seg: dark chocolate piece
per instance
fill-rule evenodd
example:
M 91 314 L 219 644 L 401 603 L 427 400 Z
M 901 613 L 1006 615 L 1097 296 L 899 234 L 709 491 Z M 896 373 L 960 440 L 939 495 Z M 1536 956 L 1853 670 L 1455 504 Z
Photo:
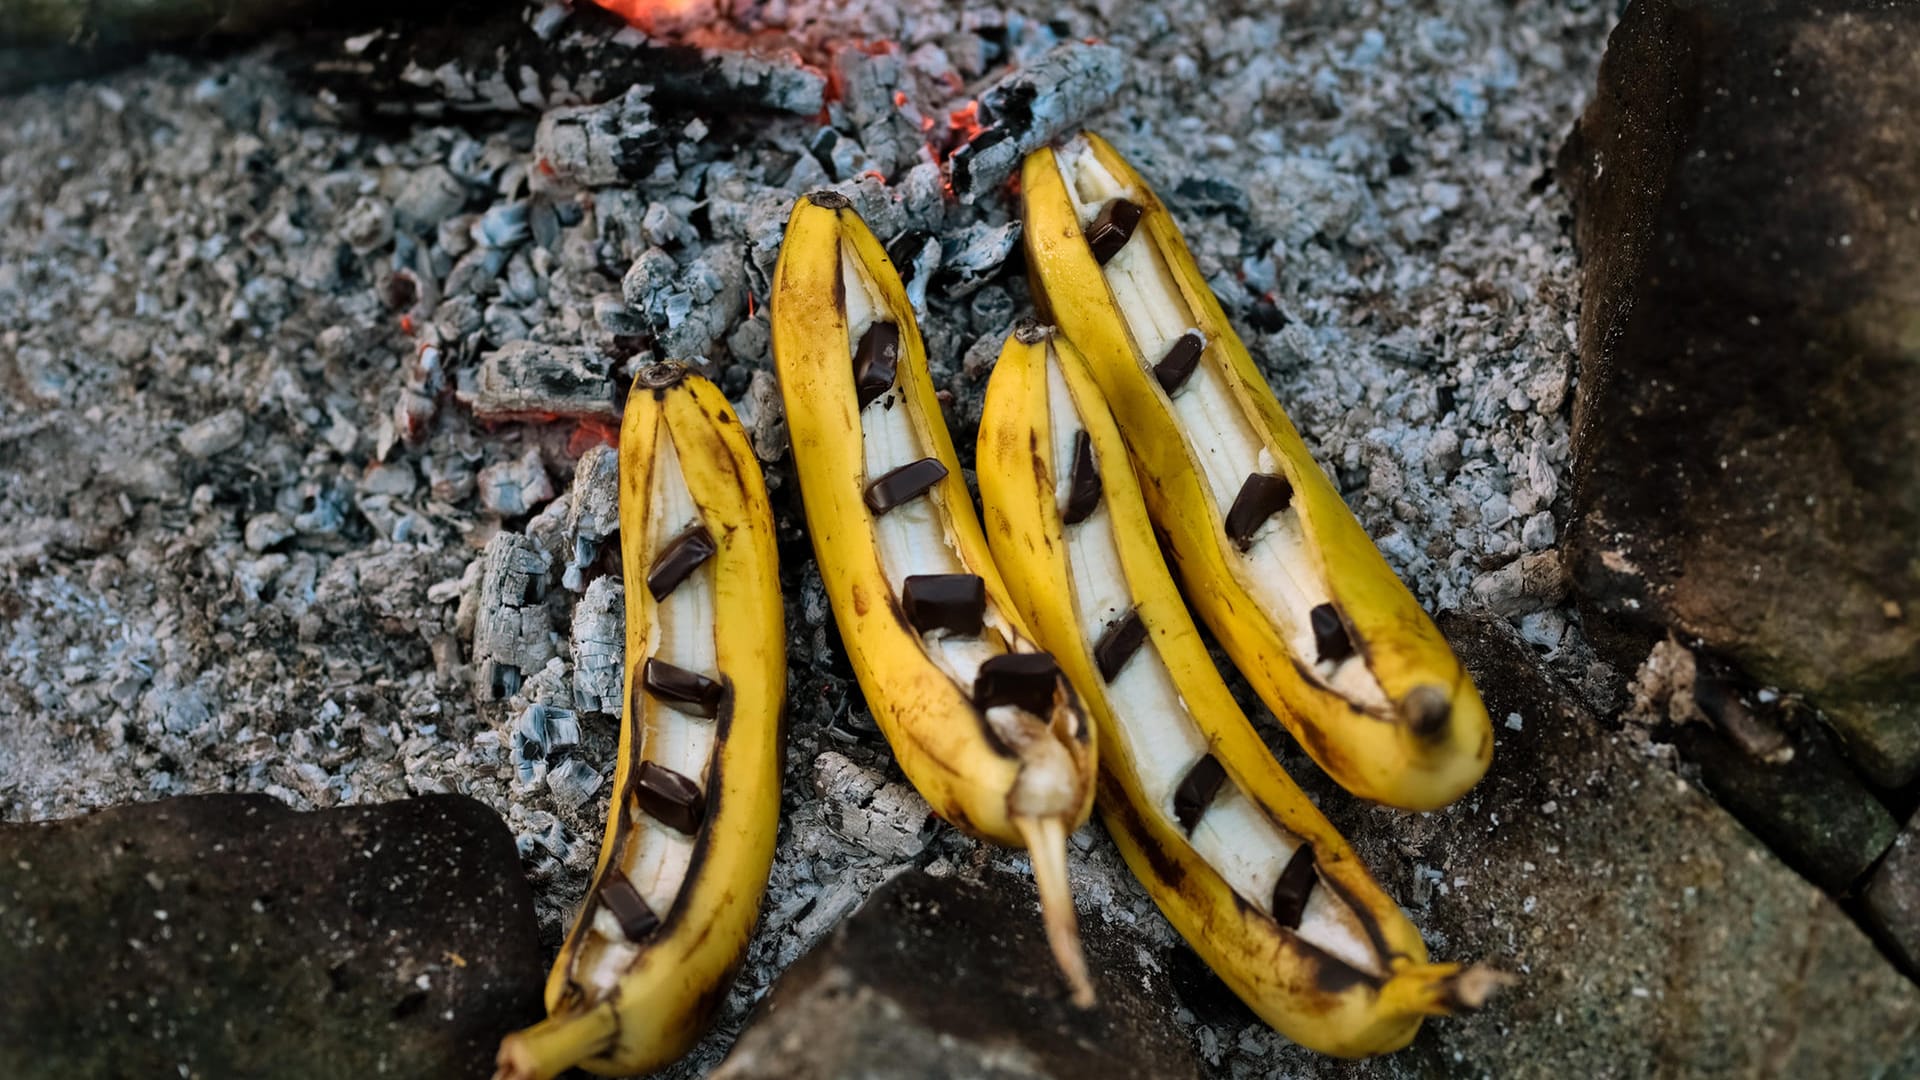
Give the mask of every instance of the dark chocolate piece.
M 1271 907 L 1272 916 L 1280 926 L 1298 930 L 1306 906 L 1317 880 L 1314 851 L 1311 845 L 1303 842 L 1295 851 L 1287 863 L 1275 885 Z
M 982 632 L 986 597 L 983 579 L 971 574 L 908 575 L 904 580 L 901 594 L 902 608 L 909 624 L 922 634 L 941 629 L 958 636 L 975 636 Z
M 598 891 L 599 900 L 620 925 L 623 936 L 630 942 L 640 942 L 658 926 L 660 920 L 624 874 L 616 870 L 609 872 Z
M 1330 602 L 1314 607 L 1309 614 L 1319 660 L 1338 662 L 1352 655 L 1354 650 L 1346 628 L 1337 611 Z
M 700 673 L 653 658 L 648 658 L 643 669 L 643 683 L 652 696 L 684 713 L 706 718 L 713 718 L 717 713 L 722 695 L 722 684 Z
M 1102 207 L 1095 219 L 1088 227 L 1085 234 L 1096 261 L 1103 266 L 1114 257 L 1130 239 L 1143 214 L 1143 207 L 1126 199 L 1115 198 Z
M 1183 830 L 1190 834 L 1219 791 L 1226 778 L 1223 767 L 1210 752 L 1197 761 L 1181 782 L 1174 795 L 1174 807 L 1176 818 Z
M 634 787 L 635 799 L 645 813 L 664 824 L 690 835 L 699 829 L 705 815 L 706 801 L 698 785 L 693 779 L 649 761 L 642 761 L 639 767 Z
M 1058 666 L 1049 653 L 1022 653 L 999 654 L 984 662 L 978 670 L 974 688 L 974 702 L 982 710 L 1004 705 L 1011 705 L 1042 717 L 1051 715 L 1058 678 Z
M 1197 330 L 1188 330 L 1171 345 L 1165 355 L 1154 367 L 1154 375 L 1164 391 L 1170 395 L 1176 391 L 1189 379 L 1196 369 L 1206 343 L 1203 335 Z
M 1274 514 L 1286 509 L 1290 504 L 1293 492 L 1290 482 L 1284 476 L 1264 473 L 1253 473 L 1247 478 L 1226 515 L 1224 525 L 1227 535 L 1242 550 L 1247 550 L 1254 534 Z
M 896 323 L 880 322 L 872 325 L 862 337 L 855 352 L 853 360 L 858 404 L 862 409 L 893 386 L 895 381 L 901 344 L 899 327 Z
M 1097 508 L 1102 492 L 1102 482 L 1094 460 L 1089 432 L 1082 430 L 1076 433 L 1073 462 L 1071 468 L 1068 497 L 1063 512 L 1064 524 L 1072 525 L 1084 520 Z
M 947 469 L 937 458 L 928 457 L 893 469 L 869 484 L 864 495 L 866 504 L 875 515 L 882 515 L 897 506 L 920 496 L 946 477 Z
M 1131 609 L 1123 616 L 1105 628 L 1093 650 L 1098 668 L 1104 681 L 1111 683 L 1146 640 L 1147 630 L 1136 609 Z
M 668 543 L 656 557 L 648 573 L 647 587 L 656 601 L 664 600 L 696 569 L 714 554 L 717 549 L 712 535 L 703 524 L 697 524 Z

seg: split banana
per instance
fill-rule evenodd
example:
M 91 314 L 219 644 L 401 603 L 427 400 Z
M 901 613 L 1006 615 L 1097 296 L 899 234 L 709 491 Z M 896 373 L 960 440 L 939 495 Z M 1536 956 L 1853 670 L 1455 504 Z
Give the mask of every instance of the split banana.
M 859 684 L 903 771 L 935 811 L 967 833 L 1030 852 L 1053 953 L 1080 1004 L 1092 1001 L 1067 879 L 1066 839 L 1090 814 L 1097 757 L 1089 721 L 1054 661 L 1031 640 L 1005 591 L 983 537 L 926 368 L 925 349 L 903 286 L 880 244 L 845 198 L 830 191 L 802 196 L 791 215 L 772 288 L 772 343 L 809 530 L 827 592 Z
M 1153 520 L 1166 537 L 1188 597 L 1243 673 L 1308 754 L 1338 782 L 1363 798 L 1415 811 L 1444 807 L 1477 782 L 1491 760 L 1492 727 L 1475 688 L 1433 623 L 1391 569 L 1303 444 L 1209 290 L 1167 210 L 1137 173 L 1102 139 L 1084 134 L 1028 156 L 1022 176 L 1025 245 L 1036 298 L 1063 334 L 1082 349 L 1127 441 Z
M 715 385 L 669 362 L 643 368 L 627 401 L 620 439 L 620 535 L 626 578 L 626 707 L 606 834 L 589 895 L 545 988 L 549 1019 L 503 1040 L 495 1080 L 545 1080 L 575 1065 L 609 1076 L 647 1072 L 671 1062 L 691 1047 L 711 1016 L 751 935 L 771 866 L 777 829 L 785 674 L 784 628 L 772 518 L 762 475 L 740 423 Z
M 1027 323 L 1009 340 L 988 385 L 977 456 L 986 524 L 998 565 L 1028 624 L 1065 670 L 1095 719 L 1101 755 L 1099 811 L 1128 864 L 1175 928 L 1252 1009 L 1277 1030 L 1310 1049 L 1347 1058 L 1387 1052 L 1407 1045 L 1424 1017 L 1477 1006 L 1503 977 L 1483 969 L 1430 963 L 1418 932 L 1369 874 L 1348 845 L 1274 760 L 1220 678 L 1165 566 L 1123 441 L 1084 359 L 1067 339 Z

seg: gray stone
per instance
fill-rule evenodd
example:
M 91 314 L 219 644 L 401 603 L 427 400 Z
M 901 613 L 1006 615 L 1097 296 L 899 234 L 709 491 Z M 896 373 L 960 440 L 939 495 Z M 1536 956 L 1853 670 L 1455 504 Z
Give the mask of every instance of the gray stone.
M 1913 138 L 1920 97 L 1912 60 L 1920 48 L 1920 8 L 1861 0 L 1706 0 L 1633 3 L 1612 35 L 1596 94 L 1562 153 L 1558 174 L 1574 193 L 1584 270 L 1569 563 L 1598 643 L 1627 665 L 1668 628 L 1731 657 L 1759 681 L 1805 694 L 1830 717 L 1856 763 L 1880 785 L 1899 786 L 1920 772 L 1920 564 L 1913 560 L 1920 519 L 1920 342 L 1913 315 L 1920 279 L 1920 143 Z
M 1399 1077 L 1512 1076 L 1907 1076 L 1920 1071 L 1920 990 L 1898 973 L 1831 899 L 1787 868 L 1712 800 L 1650 756 L 1630 736 L 1605 729 L 1570 690 L 1549 676 L 1509 626 L 1495 617 L 1447 614 L 1439 621 L 1495 716 L 1495 758 L 1486 778 L 1451 808 L 1424 817 L 1417 833 L 1378 824 L 1379 811 L 1334 796 L 1319 800 L 1391 894 L 1405 903 L 1439 959 L 1474 959 L 1513 972 L 1520 981 L 1477 1015 L 1430 1021 L 1409 1049 L 1364 1067 L 1326 1061 L 1289 1046 L 1262 1066 L 1283 1075 Z M 1189 998 L 1201 1022 L 1219 1024 L 1218 1013 Z
M 1907 824 L 1870 879 L 1862 895 L 1867 920 L 1908 968 L 1910 974 L 1920 974 L 1920 813 Z
M 998 874 L 981 883 L 910 869 L 876 891 L 862 908 L 783 975 L 712 1080 L 816 1080 L 904 1078 L 919 1080 L 1150 1077 L 1173 1080 L 1200 1076 L 1189 1042 L 1171 1018 L 1172 989 L 1164 972 L 1143 963 L 1131 935 L 1096 930 L 1085 941 L 1101 1001 L 1089 1012 L 1069 1005 L 1038 920 L 1036 896 L 1029 880 Z
M 544 966 L 530 894 L 509 832 L 491 809 L 461 795 L 300 814 L 262 795 L 207 795 L 123 807 L 62 821 L 0 826 L 0 857 L 7 868 L 0 907 L 0 1074 L 21 1078 L 152 1076 L 328 1078 L 350 1076 L 469 1077 L 487 1074 L 501 1033 L 539 1017 Z

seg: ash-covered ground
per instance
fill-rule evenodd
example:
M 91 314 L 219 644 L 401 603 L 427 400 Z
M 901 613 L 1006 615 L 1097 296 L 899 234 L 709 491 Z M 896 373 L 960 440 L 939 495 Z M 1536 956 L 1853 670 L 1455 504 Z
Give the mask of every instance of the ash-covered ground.
M 993 355 L 1028 301 L 1011 197 L 1001 187 L 964 206 L 942 195 L 939 166 L 980 91 L 1064 44 L 1097 39 L 1123 58 L 1118 92 L 1080 120 L 1113 141 L 1157 186 L 1291 416 L 1394 565 L 1431 609 L 1490 604 L 1563 671 L 1582 675 L 1586 656 L 1561 598 L 1554 511 L 1564 500 L 1576 290 L 1566 202 L 1548 168 L 1589 86 L 1611 13 L 1603 3 L 1382 3 L 1009 5 L 960 13 L 919 1 L 844 5 L 817 20 L 768 4 L 753 16 L 790 33 L 839 94 L 825 138 L 820 117 L 629 98 L 623 121 L 648 132 L 647 173 L 564 184 L 534 151 L 539 110 L 357 123 L 288 75 L 284 45 L 218 61 L 155 60 L 133 71 L 16 96 L 0 121 L 0 522 L 0 817 L 28 821 L 179 793 L 262 790 L 301 808 L 460 790 L 497 808 L 518 834 L 549 939 L 556 944 L 597 852 L 616 730 L 593 689 L 619 625 L 577 609 L 612 548 L 581 455 L 607 438 L 607 415 L 512 420 L 515 372 L 572 364 L 603 381 L 654 355 L 702 355 L 772 456 L 781 451 L 767 348 L 766 279 L 791 197 L 819 185 L 847 189 L 925 289 L 923 331 L 966 458 Z M 846 666 L 805 537 L 789 460 L 769 463 L 788 589 L 790 738 L 782 833 L 762 924 L 715 1033 L 671 1076 L 705 1072 L 778 972 L 901 865 L 950 870 L 1023 862 L 931 822 L 872 730 Z M 1176 941 L 1095 825 L 1076 838 L 1075 883 L 1088 931 Z M 1457 874 L 1431 858 L 1422 819 L 1378 811 L 1354 816 L 1370 851 L 1398 851 L 1441 891 Z M 542 585 L 512 598 L 514 634 L 500 634 L 482 552 L 503 531 Z M 1252 1028 L 1195 1033 L 1220 1076 L 1265 1071 L 1280 1039 Z M 526 661 L 502 682 L 489 660 Z M 1418 924 L 1427 900 L 1401 896 Z

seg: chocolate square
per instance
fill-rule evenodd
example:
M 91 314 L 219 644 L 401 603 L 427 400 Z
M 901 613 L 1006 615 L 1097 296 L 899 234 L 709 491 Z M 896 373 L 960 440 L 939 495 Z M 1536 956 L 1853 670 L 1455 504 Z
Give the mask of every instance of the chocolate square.
M 882 515 L 899 505 L 921 496 L 947 476 L 947 468 L 936 458 L 928 457 L 893 469 L 870 483 L 864 494 L 865 503 L 875 515 Z
M 863 409 L 893 386 L 896 378 L 901 344 L 899 325 L 889 322 L 879 322 L 873 324 L 861 338 L 853 358 L 858 405 Z
M 1136 609 L 1131 609 L 1123 616 L 1106 627 L 1093 650 L 1097 666 L 1104 681 L 1111 683 L 1146 640 L 1147 630 Z
M 1297 930 L 1317 879 L 1315 854 L 1311 845 L 1303 842 L 1293 853 L 1275 885 L 1271 906 L 1272 916 L 1281 926 Z
M 1190 834 L 1214 799 L 1227 777 L 1222 766 L 1210 752 L 1199 760 L 1182 780 L 1174 795 L 1174 807 L 1176 818 L 1184 831 Z
M 1338 662 L 1352 655 L 1354 651 L 1347 629 L 1333 604 L 1327 603 L 1314 607 L 1309 614 L 1319 660 Z
M 598 899 L 620 925 L 623 936 L 630 942 L 640 942 L 658 927 L 660 920 L 626 876 L 618 870 L 610 870 L 599 887 Z
M 1229 538 L 1243 551 L 1249 547 L 1252 537 L 1272 515 L 1286 509 L 1290 504 L 1293 493 L 1292 485 L 1284 476 L 1264 473 L 1254 473 L 1248 476 L 1225 517 L 1224 528 Z
M 974 703 L 982 710 L 1005 705 L 1011 705 L 1041 717 L 1048 717 L 1052 713 L 1059 672 L 1057 664 L 1049 653 L 1016 652 L 997 655 L 984 662 L 978 670 L 974 688 Z
M 973 636 L 982 633 L 986 598 L 983 578 L 970 574 L 908 575 L 903 582 L 901 597 L 902 609 L 908 621 L 921 635 L 941 629 L 958 636 Z
M 1118 197 L 1104 205 L 1085 232 L 1086 239 L 1097 262 L 1103 266 L 1121 250 L 1132 236 L 1143 215 L 1143 208 L 1138 204 Z
M 1089 432 L 1082 430 L 1076 433 L 1067 500 L 1062 515 L 1064 524 L 1071 525 L 1084 520 L 1097 508 L 1102 492 L 1102 481 L 1095 463 Z
M 697 524 L 668 543 L 655 558 L 647 576 L 647 588 L 656 601 L 663 600 L 702 564 L 714 555 L 717 549 L 714 539 L 704 524 Z
M 711 719 L 717 714 L 723 690 L 721 683 L 702 674 L 650 657 L 643 666 L 643 684 L 652 696 L 684 713 Z
M 1205 337 L 1197 330 L 1189 330 L 1174 341 L 1163 358 L 1153 368 L 1154 375 L 1164 391 L 1170 395 L 1179 389 L 1192 375 L 1196 369 L 1205 347 Z
M 666 825 L 689 835 L 695 833 L 703 822 L 706 809 L 706 800 L 699 786 L 693 779 L 650 761 L 642 761 L 638 769 L 634 785 L 634 796 L 641 810 Z

